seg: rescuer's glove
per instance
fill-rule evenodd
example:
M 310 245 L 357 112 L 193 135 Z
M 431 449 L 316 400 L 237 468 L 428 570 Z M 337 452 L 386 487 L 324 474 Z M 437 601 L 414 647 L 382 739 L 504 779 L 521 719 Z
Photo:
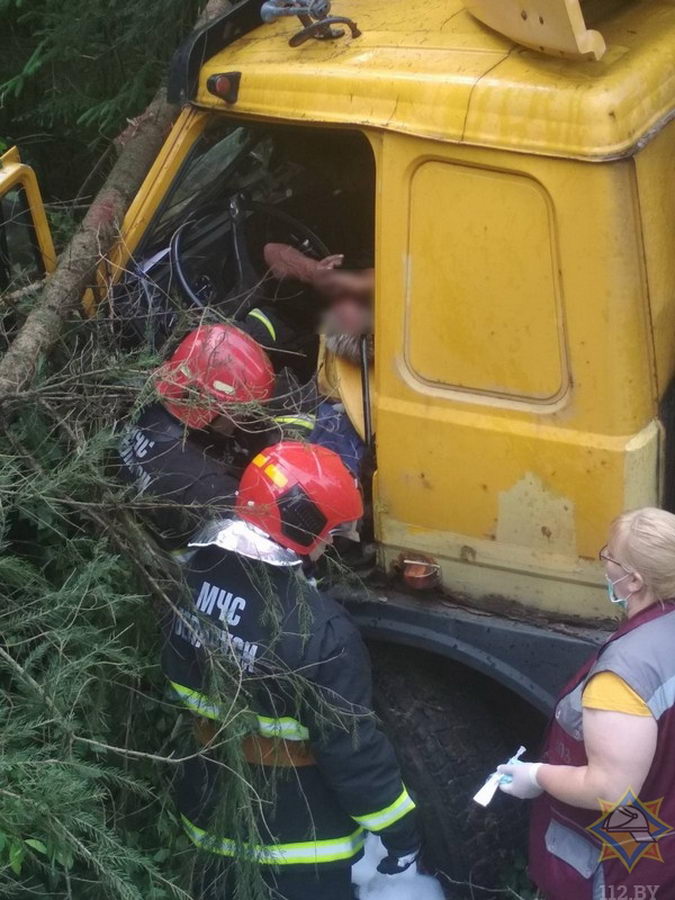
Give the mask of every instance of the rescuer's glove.
M 521 799 L 533 799 L 542 794 L 543 790 L 537 781 L 537 772 L 543 763 L 524 762 L 517 760 L 497 767 L 497 772 L 503 776 L 500 780 L 499 789 L 505 793 Z
M 397 856 L 389 854 L 383 858 L 377 867 L 377 871 L 382 874 L 392 876 L 399 875 L 406 871 L 415 864 L 419 854 L 419 849 L 403 856 Z

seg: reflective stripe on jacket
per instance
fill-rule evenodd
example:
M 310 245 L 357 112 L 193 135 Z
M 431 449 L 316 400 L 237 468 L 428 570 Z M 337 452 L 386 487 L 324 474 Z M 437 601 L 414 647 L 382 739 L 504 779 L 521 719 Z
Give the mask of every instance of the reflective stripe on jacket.
M 314 865 L 318 863 L 335 863 L 344 860 L 351 861 L 362 852 L 365 841 L 364 829 L 359 828 L 345 838 L 339 838 L 282 844 L 256 845 L 242 845 L 226 838 L 215 838 L 206 831 L 198 827 L 183 815 L 182 820 L 186 832 L 196 846 L 222 856 L 232 857 L 244 854 L 262 865 L 284 866 L 291 865 Z
M 179 793 L 179 805 L 186 831 L 195 845 L 221 855 L 252 854 L 259 864 L 288 865 L 350 865 L 361 855 L 365 829 L 379 833 L 389 850 L 399 856 L 418 849 L 415 805 L 403 784 L 393 749 L 377 726 L 371 704 L 370 662 L 360 635 L 342 607 L 319 593 L 295 568 L 268 566 L 209 545 L 197 551 L 185 573 L 194 598 L 194 606 L 172 622 L 163 658 L 163 669 L 179 701 L 195 714 L 215 721 L 225 718 L 226 708 L 205 690 L 204 656 L 206 644 L 216 653 L 232 653 L 239 660 L 251 705 L 251 729 L 266 738 L 308 742 L 315 763 L 293 769 L 293 778 L 279 778 L 275 786 L 275 802 L 258 825 L 263 839 L 254 845 L 235 843 L 233 834 L 213 834 L 213 812 L 221 791 L 226 789 L 221 768 L 204 755 L 186 763 Z M 298 689 L 289 690 L 288 673 L 301 673 L 311 687 L 310 696 L 298 698 Z M 281 623 L 275 628 L 267 611 L 275 607 Z

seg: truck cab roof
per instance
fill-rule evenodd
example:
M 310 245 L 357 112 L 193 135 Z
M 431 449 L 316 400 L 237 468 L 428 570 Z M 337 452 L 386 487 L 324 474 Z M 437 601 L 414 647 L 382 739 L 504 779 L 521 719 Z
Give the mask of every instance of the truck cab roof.
M 201 68 L 195 101 L 199 106 L 223 109 L 224 101 L 207 90 L 207 80 L 216 73 L 241 71 L 240 89 L 233 112 L 277 119 L 380 128 L 447 141 L 560 157 L 602 160 L 630 155 L 673 115 L 675 104 L 675 5 L 667 0 L 602 0 L 586 4 L 587 23 L 603 34 L 608 49 L 600 60 L 574 60 L 551 57 L 519 45 L 482 24 L 467 11 L 462 0 L 427 0 L 423 6 L 400 0 L 335 0 L 331 12 L 356 19 L 362 34 L 353 40 L 348 35 L 335 41 L 310 40 L 299 48 L 289 48 L 288 39 L 299 30 L 296 18 L 257 27 L 207 60 Z

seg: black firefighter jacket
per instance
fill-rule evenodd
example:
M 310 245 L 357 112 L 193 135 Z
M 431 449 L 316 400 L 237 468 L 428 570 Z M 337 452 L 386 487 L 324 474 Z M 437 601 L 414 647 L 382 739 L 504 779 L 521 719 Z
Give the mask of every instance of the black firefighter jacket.
M 142 411 L 136 423 L 125 430 L 120 443 L 120 477 L 125 481 L 134 483 L 143 504 L 143 518 L 162 546 L 168 550 L 184 548 L 190 537 L 207 519 L 225 515 L 233 510 L 238 482 L 228 461 L 223 458 L 222 449 L 208 433 L 188 429 L 167 411 L 160 402 L 151 404 Z
M 137 421 L 124 431 L 119 446 L 121 480 L 134 484 L 138 492 L 144 520 L 162 547 L 167 550 L 184 550 L 189 539 L 208 520 L 221 518 L 232 512 L 241 473 L 250 460 L 263 448 L 284 439 L 301 440 L 309 438 L 315 423 L 314 412 L 318 403 L 315 383 L 300 386 L 288 369 L 276 378 L 274 397 L 268 403 L 266 412 L 246 429 L 239 427 L 231 437 L 221 437 L 208 430 L 188 429 L 158 402 L 152 403 L 142 410 Z
M 390 853 L 400 856 L 417 850 L 418 842 L 415 805 L 404 786 L 392 746 L 377 725 L 372 710 L 370 660 L 357 629 L 344 609 L 305 580 L 300 566 L 278 567 L 241 557 L 213 546 L 200 549 L 191 561 L 186 574 L 194 605 L 169 624 L 162 666 L 177 699 L 199 716 L 219 720 L 223 708 L 209 692 L 205 661 L 206 653 L 229 654 L 240 666 L 258 734 L 287 742 L 307 742 L 315 763 L 279 771 L 273 807 L 259 823 L 260 843 L 248 849 L 258 863 L 285 867 L 309 865 L 348 866 L 361 856 L 366 830 L 379 834 Z M 205 756 L 199 756 L 186 764 L 178 797 L 184 827 L 194 843 L 226 857 L 241 853 L 226 825 L 214 835 L 214 813 L 229 785 L 225 773 Z M 298 691 L 297 676 L 306 678 L 306 687 Z

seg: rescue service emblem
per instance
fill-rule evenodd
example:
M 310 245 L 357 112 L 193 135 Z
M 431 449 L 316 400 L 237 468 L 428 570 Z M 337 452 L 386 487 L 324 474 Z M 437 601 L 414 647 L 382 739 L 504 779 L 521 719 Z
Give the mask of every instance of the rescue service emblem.
M 675 829 L 661 819 L 658 814 L 664 798 L 647 802 L 640 801 L 630 788 L 621 800 L 613 804 L 603 800 L 599 800 L 602 812 L 600 817 L 586 828 L 602 843 L 601 861 L 618 858 L 623 864 L 630 873 L 641 858 L 648 858 L 663 862 L 659 842 L 663 837 L 673 834 Z

